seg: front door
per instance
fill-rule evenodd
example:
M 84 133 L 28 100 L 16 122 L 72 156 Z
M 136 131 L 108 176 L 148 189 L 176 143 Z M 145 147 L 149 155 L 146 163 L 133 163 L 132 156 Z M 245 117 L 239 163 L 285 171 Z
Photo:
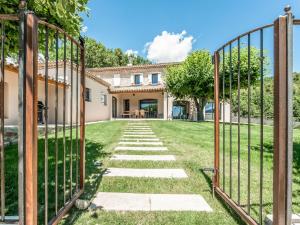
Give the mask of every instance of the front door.
M 117 118 L 117 98 L 116 97 L 112 97 L 112 116 L 113 118 Z

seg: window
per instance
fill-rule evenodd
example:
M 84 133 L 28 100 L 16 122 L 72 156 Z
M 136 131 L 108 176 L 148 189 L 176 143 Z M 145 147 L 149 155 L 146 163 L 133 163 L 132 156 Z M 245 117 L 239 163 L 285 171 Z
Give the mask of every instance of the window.
M 130 100 L 129 99 L 125 99 L 124 102 L 124 111 L 130 111 Z
M 91 102 L 91 89 L 90 88 L 86 88 L 85 91 L 85 101 L 90 102 Z
M 102 94 L 101 97 L 101 103 L 103 103 L 106 107 L 107 103 L 107 95 L 106 94 Z
M 134 76 L 134 84 L 136 85 L 140 85 L 141 84 L 141 80 L 140 76 L 142 75 L 137 74 L 135 75 Z
M 158 84 L 158 74 L 156 73 L 154 74 L 152 74 L 152 84 Z

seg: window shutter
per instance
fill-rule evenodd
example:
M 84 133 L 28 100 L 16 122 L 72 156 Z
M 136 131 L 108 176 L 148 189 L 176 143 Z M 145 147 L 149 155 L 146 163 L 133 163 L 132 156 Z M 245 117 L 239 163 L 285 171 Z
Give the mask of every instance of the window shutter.
M 143 77 L 144 79 L 143 74 L 141 74 L 140 76 L 140 80 L 141 86 L 143 83 Z
M 131 85 L 135 84 L 134 83 L 134 75 L 131 75 Z
M 159 72 L 158 77 L 158 83 L 161 83 L 161 74 Z
M 152 74 L 148 74 L 148 83 L 151 84 L 152 82 Z

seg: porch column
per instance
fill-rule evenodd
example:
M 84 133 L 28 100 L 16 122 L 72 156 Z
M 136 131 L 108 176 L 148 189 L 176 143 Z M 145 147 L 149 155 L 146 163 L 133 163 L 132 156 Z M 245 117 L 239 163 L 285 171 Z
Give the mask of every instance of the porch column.
M 163 114 L 164 120 L 172 119 L 171 118 L 172 112 L 173 102 L 172 100 L 173 98 L 167 95 L 169 94 L 166 92 L 164 92 L 164 116 Z

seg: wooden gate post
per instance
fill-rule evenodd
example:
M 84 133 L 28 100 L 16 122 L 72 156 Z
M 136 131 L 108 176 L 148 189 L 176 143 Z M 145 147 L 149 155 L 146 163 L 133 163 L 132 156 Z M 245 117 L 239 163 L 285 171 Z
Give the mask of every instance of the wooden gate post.
M 292 141 L 293 129 L 292 131 L 293 121 L 292 102 L 293 86 L 292 81 L 293 77 L 292 70 L 293 69 L 292 64 L 292 39 L 293 19 L 290 11 L 290 7 L 286 7 L 286 16 L 280 16 L 274 23 L 274 163 L 273 186 L 273 199 L 274 203 L 273 208 L 273 225 L 291 225 L 291 213 L 292 165 L 292 152 L 293 150 Z
M 19 224 L 26 225 L 37 225 L 37 176 L 38 178 L 37 167 L 38 156 L 37 151 L 37 143 L 38 139 L 37 128 L 37 98 L 38 84 L 37 80 L 38 52 L 38 22 L 36 17 L 33 13 L 22 11 L 23 15 L 19 16 L 22 21 L 20 21 L 20 52 L 19 59 L 20 63 L 19 68 L 19 199 L 19 211 L 20 219 Z
M 220 139 L 219 132 L 219 53 L 215 51 L 214 56 L 214 98 L 215 102 L 214 121 L 214 155 L 215 153 L 214 162 L 214 182 L 213 180 L 214 187 L 212 188 L 219 187 L 219 139 Z

